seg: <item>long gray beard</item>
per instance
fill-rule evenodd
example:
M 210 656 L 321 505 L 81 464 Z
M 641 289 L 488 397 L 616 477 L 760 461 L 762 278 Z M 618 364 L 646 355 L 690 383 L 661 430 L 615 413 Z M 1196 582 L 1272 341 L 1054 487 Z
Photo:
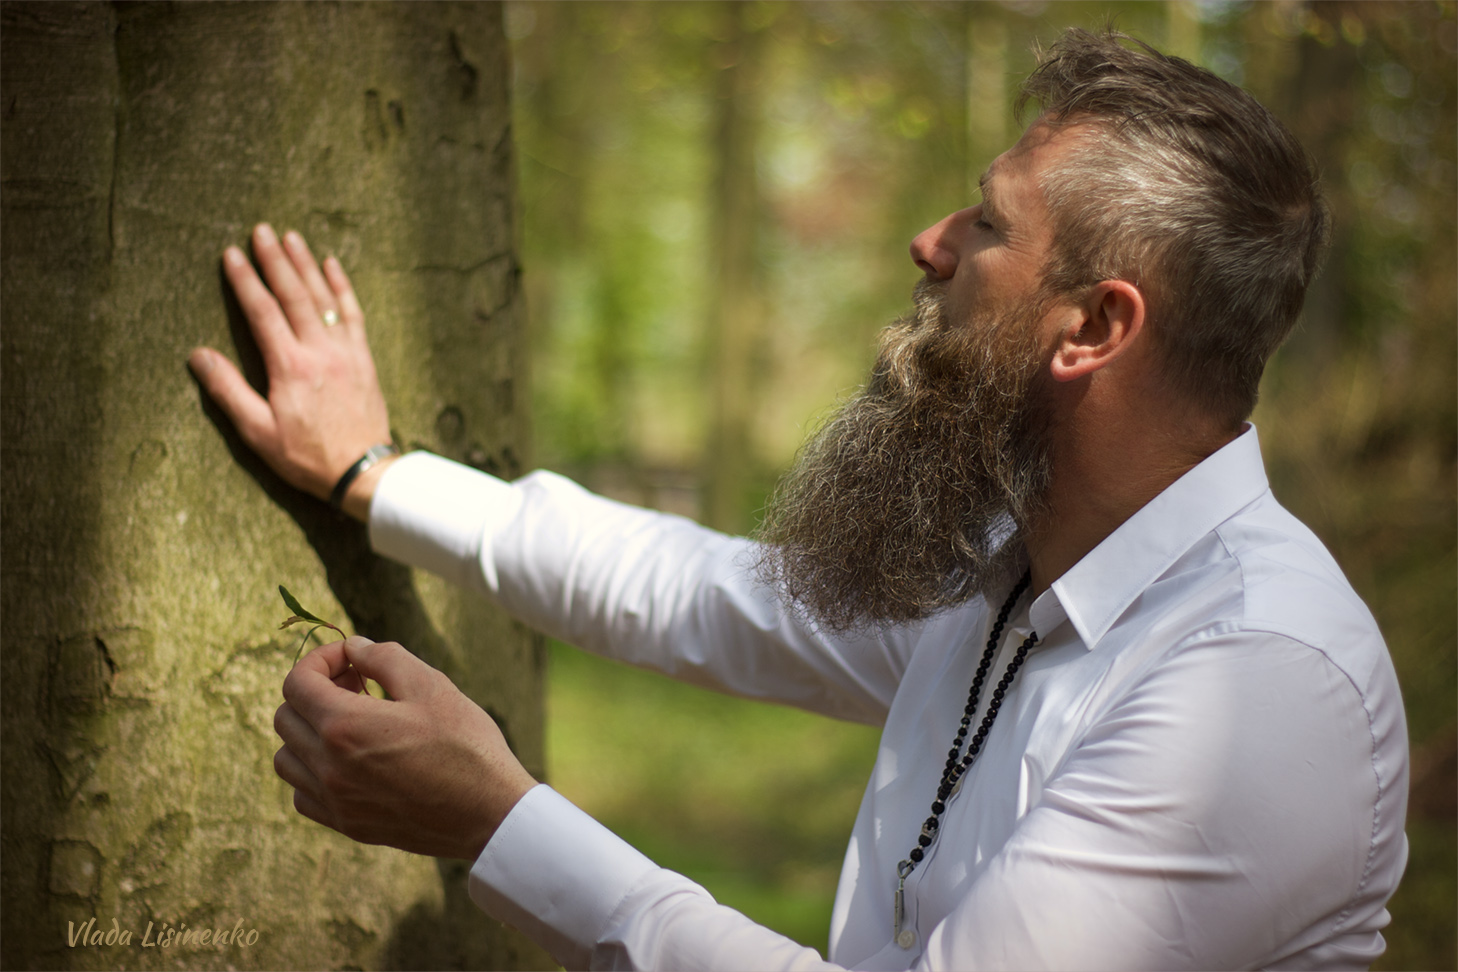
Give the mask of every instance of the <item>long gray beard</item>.
M 1049 479 L 1050 453 L 1047 424 L 1038 402 L 1039 347 L 1035 324 L 1041 303 L 1031 299 L 996 320 L 946 321 L 942 290 L 924 281 L 915 291 L 915 312 L 886 328 L 869 382 L 810 439 L 774 493 L 756 538 L 762 542 L 758 573 L 798 611 L 836 631 L 918 620 L 979 594 L 1007 587 L 1024 560 L 1022 528 L 1039 509 Z

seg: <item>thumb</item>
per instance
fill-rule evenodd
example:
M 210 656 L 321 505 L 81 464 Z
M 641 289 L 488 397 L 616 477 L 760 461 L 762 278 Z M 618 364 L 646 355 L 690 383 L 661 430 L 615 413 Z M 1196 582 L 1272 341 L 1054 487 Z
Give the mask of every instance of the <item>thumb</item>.
M 402 701 L 424 698 L 434 695 L 438 688 L 439 672 L 416 657 L 396 642 L 376 643 L 357 635 L 344 641 L 345 655 L 351 665 L 362 675 L 379 683 L 393 700 Z
M 272 409 L 266 400 L 253 389 L 231 361 L 211 348 L 199 347 L 191 352 L 188 359 L 189 366 L 198 381 L 233 423 L 246 443 L 256 451 L 271 445 L 277 433 L 277 422 Z

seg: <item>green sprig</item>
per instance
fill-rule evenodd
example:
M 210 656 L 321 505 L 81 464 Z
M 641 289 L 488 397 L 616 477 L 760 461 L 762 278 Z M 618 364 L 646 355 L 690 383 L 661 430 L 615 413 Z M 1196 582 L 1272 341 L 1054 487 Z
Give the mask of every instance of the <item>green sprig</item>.
M 343 631 L 335 625 L 317 616 L 303 608 L 296 598 L 282 584 L 278 589 L 287 607 L 294 614 L 280 624 L 280 630 L 288 628 L 295 624 L 309 624 L 313 625 L 304 635 L 296 652 L 294 664 L 297 664 L 307 640 L 321 627 L 326 627 L 338 633 L 342 639 L 347 637 Z

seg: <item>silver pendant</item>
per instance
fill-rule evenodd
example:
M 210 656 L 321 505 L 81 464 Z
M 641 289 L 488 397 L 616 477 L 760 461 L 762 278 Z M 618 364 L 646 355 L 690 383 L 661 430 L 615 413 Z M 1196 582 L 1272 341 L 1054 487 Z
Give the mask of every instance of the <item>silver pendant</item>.
M 916 932 L 910 928 L 903 928 L 905 917 L 905 904 L 904 889 L 906 878 L 914 864 L 909 861 L 903 861 L 898 868 L 899 880 L 894 896 L 893 911 L 893 938 L 897 946 L 905 950 L 909 950 L 916 944 Z

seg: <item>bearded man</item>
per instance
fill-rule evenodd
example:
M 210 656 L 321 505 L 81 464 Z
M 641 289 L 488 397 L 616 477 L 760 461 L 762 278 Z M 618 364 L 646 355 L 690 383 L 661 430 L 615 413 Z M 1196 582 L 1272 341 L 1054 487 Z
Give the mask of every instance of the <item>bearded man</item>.
M 524 620 L 562 639 L 702 685 L 885 726 L 879 753 L 849 845 L 833 916 L 829 960 L 863 969 L 1364 967 L 1382 952 L 1386 905 L 1405 864 L 1406 739 L 1397 681 L 1376 625 L 1321 544 L 1271 497 L 1249 415 L 1263 366 L 1295 321 L 1327 228 L 1311 162 L 1282 126 L 1245 93 L 1188 63 L 1075 30 L 1046 54 L 1023 90 L 1043 111 L 983 178 L 981 203 L 950 215 L 915 239 L 916 312 L 888 330 L 867 388 L 816 435 L 780 489 L 757 544 L 597 498 L 542 472 L 511 485 L 423 453 L 378 461 L 390 436 L 356 301 L 337 260 L 318 268 L 301 238 L 259 227 L 252 241 L 268 287 L 235 247 L 224 266 L 271 365 L 267 402 L 215 351 L 194 351 L 192 366 L 250 444 L 289 481 L 367 521 L 376 550 L 486 592 Z M 309 654 L 285 680 L 276 765 L 302 813 L 359 840 L 472 860 L 471 894 L 483 909 L 534 937 L 569 968 L 827 968 L 819 956 L 715 903 L 703 889 L 654 865 L 523 770 L 485 713 L 400 646 L 352 638 Z M 352 693 L 361 675 L 381 681 L 389 701 Z

